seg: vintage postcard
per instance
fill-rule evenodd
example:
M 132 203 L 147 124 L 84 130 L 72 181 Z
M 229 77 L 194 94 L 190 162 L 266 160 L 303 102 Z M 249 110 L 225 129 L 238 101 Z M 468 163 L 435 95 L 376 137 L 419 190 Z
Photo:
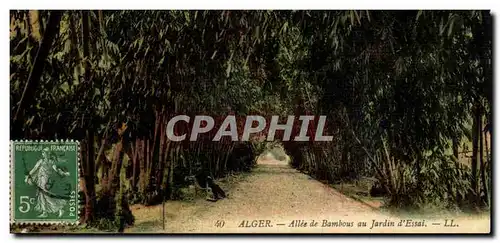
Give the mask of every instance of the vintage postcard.
M 10 232 L 14 234 L 402 234 L 491 234 L 492 201 L 492 120 L 493 116 L 492 17 L 489 10 L 200 10 L 10 10 L 10 17 Z

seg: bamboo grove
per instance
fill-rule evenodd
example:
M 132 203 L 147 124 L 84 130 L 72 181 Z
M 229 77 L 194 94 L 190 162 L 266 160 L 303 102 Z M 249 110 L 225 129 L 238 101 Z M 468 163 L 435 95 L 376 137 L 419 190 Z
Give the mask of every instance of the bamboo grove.
M 204 174 L 220 177 L 232 172 L 250 171 L 263 147 L 259 139 L 248 142 L 212 142 L 203 136 L 195 142 L 175 142 L 167 140 L 165 133 L 167 121 L 176 114 L 224 116 L 229 115 L 327 115 L 329 123 L 326 132 L 334 136 L 333 142 L 282 142 L 293 166 L 319 179 L 331 182 L 354 180 L 364 177 L 376 177 L 387 192 L 388 205 L 403 208 L 417 208 L 429 203 L 462 210 L 487 208 L 491 195 L 491 151 L 488 147 L 491 128 L 483 129 L 484 124 L 490 124 L 492 114 L 491 17 L 488 11 L 143 11 L 11 11 L 10 35 L 11 139 L 76 139 L 81 141 L 81 184 L 83 200 L 82 222 L 90 226 L 103 219 L 133 223 L 130 203 L 155 204 L 167 199 L 175 199 L 178 186 L 182 186 L 184 176 Z M 472 141 L 472 157 L 468 166 L 458 162 L 459 148 L 467 140 Z

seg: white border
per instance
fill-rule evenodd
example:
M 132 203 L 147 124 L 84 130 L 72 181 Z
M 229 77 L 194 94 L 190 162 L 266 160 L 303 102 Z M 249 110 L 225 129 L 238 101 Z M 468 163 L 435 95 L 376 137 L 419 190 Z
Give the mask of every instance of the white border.
M 293 0 L 241 0 L 237 1 L 233 0 L 209 0 L 211 1 L 197 0 L 167 1 L 143 0 L 139 1 L 135 0 L 110 0 L 106 1 L 96 0 L 75 1 L 59 0 L 52 1 L 20 0 L 15 1 L 7 1 L 7 6 L 10 10 L 18 8 L 23 9 L 385 9 L 485 9 L 491 9 L 498 4 L 493 1 L 484 0 L 464 1 L 450 1 L 430 0 L 408 1 L 386 0 L 379 0 L 375 1 L 367 0 L 332 1 L 330 0 L 309 0 L 305 1 Z

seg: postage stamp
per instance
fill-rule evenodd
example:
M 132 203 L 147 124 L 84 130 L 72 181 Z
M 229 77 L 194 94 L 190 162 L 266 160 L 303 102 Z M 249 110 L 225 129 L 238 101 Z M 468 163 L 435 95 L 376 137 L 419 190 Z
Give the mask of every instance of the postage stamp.
M 79 220 L 79 200 L 78 196 L 79 188 L 79 173 L 78 169 L 79 157 L 79 143 L 76 141 L 11 141 L 11 166 L 10 177 L 11 223 L 16 224 L 77 224 Z

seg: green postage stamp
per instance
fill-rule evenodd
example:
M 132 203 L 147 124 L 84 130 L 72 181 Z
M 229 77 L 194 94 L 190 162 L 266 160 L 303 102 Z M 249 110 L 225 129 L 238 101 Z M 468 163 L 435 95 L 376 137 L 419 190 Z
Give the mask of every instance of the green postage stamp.
M 10 153 L 11 165 L 10 177 L 11 183 L 10 195 L 11 205 L 11 223 L 18 224 L 77 224 L 79 220 L 79 200 L 78 196 L 79 188 L 79 143 L 76 141 L 11 141 L 11 149 Z

